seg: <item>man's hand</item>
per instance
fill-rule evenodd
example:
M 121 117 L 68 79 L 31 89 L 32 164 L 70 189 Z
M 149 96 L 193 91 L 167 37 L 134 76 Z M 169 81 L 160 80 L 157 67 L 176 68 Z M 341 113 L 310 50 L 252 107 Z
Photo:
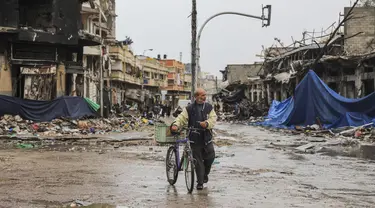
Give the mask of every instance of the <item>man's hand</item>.
M 208 123 L 205 121 L 201 122 L 200 121 L 200 126 L 205 129 L 208 127 Z
M 171 131 L 176 132 L 178 131 L 178 127 L 174 125 L 171 127 Z

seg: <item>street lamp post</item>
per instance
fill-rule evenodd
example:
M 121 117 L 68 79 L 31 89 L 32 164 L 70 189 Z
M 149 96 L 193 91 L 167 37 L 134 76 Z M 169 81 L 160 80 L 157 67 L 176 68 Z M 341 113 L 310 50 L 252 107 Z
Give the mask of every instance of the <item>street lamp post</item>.
M 214 15 L 207 19 L 201 27 L 198 34 L 197 41 L 197 51 L 196 64 L 196 68 L 191 70 L 195 70 L 196 73 L 194 74 L 195 76 L 191 78 L 198 81 L 192 82 L 195 83 L 192 87 L 192 92 L 191 90 L 192 97 L 197 86 L 199 79 L 197 79 L 198 75 L 200 71 L 200 40 L 202 32 L 207 23 L 216 17 L 224 15 L 235 15 L 247 17 L 257 19 L 264 21 L 267 21 L 267 23 L 261 25 L 264 27 L 270 26 L 271 16 L 271 5 L 268 5 L 262 8 L 262 16 L 256 16 L 248 14 L 241 13 L 235 12 L 224 12 L 218 13 Z M 265 17 L 264 12 L 266 8 L 268 11 L 268 17 Z

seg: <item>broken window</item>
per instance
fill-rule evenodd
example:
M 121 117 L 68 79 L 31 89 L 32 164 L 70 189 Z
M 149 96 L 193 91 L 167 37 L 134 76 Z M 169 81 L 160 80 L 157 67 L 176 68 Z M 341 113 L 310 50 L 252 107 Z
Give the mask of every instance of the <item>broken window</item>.
M 55 61 L 56 59 L 56 48 L 52 46 L 41 45 L 35 44 L 29 44 L 15 43 L 11 46 L 13 47 L 12 53 L 13 51 L 13 58 L 16 59 L 21 59 L 38 60 L 42 60 Z
M 356 96 L 354 95 L 356 95 L 355 91 L 356 93 L 355 82 L 353 81 L 348 81 L 346 84 L 346 90 L 347 92 L 346 97 L 351 98 L 355 98 Z
M 333 82 L 329 83 L 328 82 L 328 87 L 334 91 L 338 93 L 338 87 L 337 83 Z
M 77 62 L 78 54 L 79 53 L 72 53 L 72 61 Z
M 354 75 L 355 73 L 355 68 L 344 68 L 343 71 L 344 75 Z
M 362 80 L 363 84 L 364 97 L 365 96 L 366 96 L 372 93 L 373 91 L 374 93 L 374 79 L 370 79 L 366 80 Z
M 53 79 L 53 75 L 26 75 L 23 77 L 24 87 L 24 94 L 23 98 L 25 99 L 40 100 L 49 100 L 53 99 L 54 92 L 55 80 Z
M 339 70 L 337 69 L 332 69 L 332 68 L 328 70 L 327 71 L 328 76 L 339 76 Z
M 366 73 L 369 73 L 374 71 L 373 68 L 373 67 L 366 66 L 364 69 L 365 74 Z
M 48 31 L 55 32 L 57 31 L 50 31 L 55 29 L 53 26 L 52 22 L 53 2 L 52 0 L 32 0 L 34 1 L 26 0 L 19 0 L 19 23 L 21 27 L 31 27 L 35 29 L 40 29 L 44 31 Z
M 281 91 L 277 91 L 276 94 L 276 100 L 281 101 Z
M 257 93 L 258 92 L 253 92 L 253 102 L 257 102 L 257 95 L 258 97 Z

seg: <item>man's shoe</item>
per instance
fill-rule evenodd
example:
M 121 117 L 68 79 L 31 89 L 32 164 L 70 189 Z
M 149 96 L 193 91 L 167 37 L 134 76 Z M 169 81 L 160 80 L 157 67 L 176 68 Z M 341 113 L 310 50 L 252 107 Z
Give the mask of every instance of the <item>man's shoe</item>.
M 209 182 L 207 181 L 209 180 L 207 175 L 205 175 L 204 178 L 203 182 L 205 183 Z
M 203 184 L 198 184 L 197 186 L 197 190 L 203 190 Z

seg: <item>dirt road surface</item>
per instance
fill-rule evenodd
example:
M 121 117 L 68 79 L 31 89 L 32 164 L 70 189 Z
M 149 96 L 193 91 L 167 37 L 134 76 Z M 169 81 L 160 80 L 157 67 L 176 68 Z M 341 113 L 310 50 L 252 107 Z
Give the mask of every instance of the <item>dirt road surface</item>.
M 273 133 L 254 127 L 238 125 L 220 124 L 217 128 L 217 155 L 209 182 L 203 191 L 195 191 L 191 195 L 187 193 L 182 172 L 175 186 L 169 186 L 166 180 L 164 163 L 167 147 L 154 146 L 146 142 L 142 145 L 136 147 L 131 144 L 102 146 L 98 145 L 72 146 L 48 148 L 16 149 L 3 148 L 0 152 L 0 207 L 44 208 L 48 207 L 69 207 L 75 201 L 93 208 L 155 207 L 309 207 L 375 207 L 375 161 L 339 156 L 325 156 L 321 154 L 297 154 L 290 148 L 270 148 L 271 142 L 287 142 L 300 140 L 299 136 L 284 136 L 277 133 Z M 3 141 L 1 146 L 8 144 Z

